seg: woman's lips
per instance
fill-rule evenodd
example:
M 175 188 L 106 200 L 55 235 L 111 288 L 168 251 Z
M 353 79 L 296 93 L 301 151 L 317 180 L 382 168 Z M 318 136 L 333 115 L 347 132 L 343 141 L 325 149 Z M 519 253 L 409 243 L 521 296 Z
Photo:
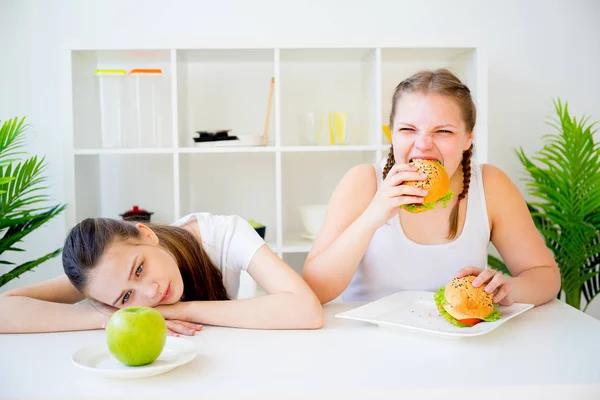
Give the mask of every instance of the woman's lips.
M 165 301 L 167 299 L 171 292 L 171 289 L 170 284 L 169 284 L 166 291 L 165 292 L 163 296 L 160 301 L 161 302 Z

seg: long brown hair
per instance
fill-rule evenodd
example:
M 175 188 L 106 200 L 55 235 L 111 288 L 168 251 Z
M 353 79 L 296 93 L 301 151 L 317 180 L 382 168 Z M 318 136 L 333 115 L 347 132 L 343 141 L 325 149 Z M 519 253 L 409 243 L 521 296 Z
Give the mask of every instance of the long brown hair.
M 141 234 L 133 222 L 119 220 L 107 218 L 89 218 L 81 221 L 70 232 L 65 241 L 62 254 L 63 268 L 70 281 L 83 294 L 91 273 L 110 244 L 117 240 L 134 240 L 141 239 Z M 181 272 L 184 284 L 184 293 L 182 299 L 186 301 L 199 300 L 229 300 L 228 296 L 222 280 L 222 274 L 208 256 L 194 235 L 186 230 L 178 227 L 152 224 L 146 224 L 156 233 L 160 245 L 173 256 Z
M 401 82 L 396 88 L 394 92 L 389 122 L 391 128 L 395 117 L 396 105 L 403 93 L 413 93 L 418 92 L 427 93 L 431 92 L 445 95 L 453 99 L 459 107 L 468 133 L 473 131 L 476 121 L 476 108 L 469 89 L 452 73 L 448 69 L 441 68 L 433 71 L 420 71 Z M 462 190 L 458 196 L 458 200 L 450 213 L 448 240 L 456 237 L 458 226 L 458 213 L 461 200 L 465 198 L 469 189 L 471 174 L 471 161 L 473 150 L 473 144 L 469 149 L 463 152 L 461 163 L 463 178 Z M 383 180 L 395 163 L 393 145 L 391 145 L 386 164 L 383 170 Z

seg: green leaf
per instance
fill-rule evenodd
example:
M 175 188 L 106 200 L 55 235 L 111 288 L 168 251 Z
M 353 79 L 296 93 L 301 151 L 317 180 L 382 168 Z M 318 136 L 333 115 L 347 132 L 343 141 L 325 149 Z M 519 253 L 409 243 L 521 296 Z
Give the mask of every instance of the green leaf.
M 58 215 L 65 209 L 65 205 L 48 206 L 48 196 L 43 192 L 47 189 L 43 184 L 46 179 L 43 175 L 45 168 L 45 158 L 36 156 L 24 157 L 25 153 L 20 149 L 24 144 L 25 118 L 19 119 L 15 118 L 0 123 L 0 257 L 5 257 L 6 252 L 24 252 L 19 245 L 25 237 Z M 22 264 L 14 268 L 9 272 L 0 276 L 0 286 L 30 270 L 45 261 L 60 254 L 61 248 L 40 258 Z M 2 259 L 0 265 L 15 265 L 15 263 Z
M 524 170 L 523 180 L 530 196 L 537 200 L 527 204 L 536 227 L 543 236 L 547 246 L 553 253 L 560 270 L 562 288 L 567 295 L 567 302 L 579 308 L 579 293 L 583 293 L 588 303 L 600 292 L 600 177 L 600 143 L 593 141 L 597 122 L 589 123 L 589 117 L 574 117 L 569 112 L 568 103 L 562 103 L 559 99 L 554 102 L 556 116 L 547 124 L 554 128 L 554 132 L 542 136 L 544 143 L 541 149 L 533 155 L 526 155 L 522 148 L 515 149 L 515 153 Z M 506 266 L 495 257 L 489 256 L 488 263 L 492 268 L 506 272 Z
M 44 202 L 48 199 L 46 195 L 35 195 L 33 194 L 46 188 L 39 185 L 44 181 L 42 176 L 44 159 L 39 159 L 35 156 L 22 162 L 11 164 L 6 167 L 6 174 L 14 176 L 14 180 L 4 185 L 0 185 L 0 189 L 7 191 L 0 195 L 0 214 L 10 215 L 17 210 L 17 215 L 21 215 L 33 205 Z
M 24 123 L 25 119 L 24 117 L 21 119 L 15 118 L 5 121 L 0 121 L 0 166 L 12 162 L 12 158 L 16 155 L 23 154 L 20 152 L 15 151 L 24 145 L 24 138 L 22 135 L 27 127 Z
M 26 236 L 59 214 L 65 209 L 65 205 L 57 205 L 39 214 L 33 215 L 31 217 L 28 221 L 22 224 L 11 226 L 6 232 L 4 236 L 0 241 L 0 254 L 12 248 L 14 244 L 21 241 Z
M 27 262 L 16 267 L 7 273 L 3 274 L 0 278 L 0 287 L 4 285 L 14 279 L 19 277 L 26 272 L 30 271 L 42 263 L 52 258 L 57 256 L 61 253 L 62 249 L 58 249 L 44 256 L 32 261 Z
M 490 267 L 491 268 L 502 273 L 506 275 L 511 276 L 511 274 L 506 265 L 498 258 L 492 255 L 488 254 L 488 260 L 487 262 Z

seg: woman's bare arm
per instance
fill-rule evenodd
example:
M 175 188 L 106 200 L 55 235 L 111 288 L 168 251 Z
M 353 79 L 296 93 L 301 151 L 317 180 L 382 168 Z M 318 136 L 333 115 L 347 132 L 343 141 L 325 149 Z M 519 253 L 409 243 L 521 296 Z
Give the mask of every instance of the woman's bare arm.
M 0 295 L 0 333 L 28 333 L 69 331 L 99 329 L 108 320 L 109 316 L 104 314 L 89 304 L 76 304 L 85 298 L 71 283 L 65 274 L 37 284 L 10 290 Z

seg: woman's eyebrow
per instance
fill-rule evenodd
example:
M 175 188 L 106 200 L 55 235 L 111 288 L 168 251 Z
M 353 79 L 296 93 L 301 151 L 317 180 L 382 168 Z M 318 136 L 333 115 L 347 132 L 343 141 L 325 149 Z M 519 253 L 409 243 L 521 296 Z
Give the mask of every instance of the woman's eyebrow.
M 445 125 L 440 125 L 435 127 L 434 129 L 437 129 L 447 127 L 451 127 L 456 129 L 456 127 L 454 125 L 450 124 L 443 124 Z
M 394 126 L 403 125 L 409 126 L 414 128 L 414 125 L 406 122 L 400 122 L 402 121 L 395 123 Z

